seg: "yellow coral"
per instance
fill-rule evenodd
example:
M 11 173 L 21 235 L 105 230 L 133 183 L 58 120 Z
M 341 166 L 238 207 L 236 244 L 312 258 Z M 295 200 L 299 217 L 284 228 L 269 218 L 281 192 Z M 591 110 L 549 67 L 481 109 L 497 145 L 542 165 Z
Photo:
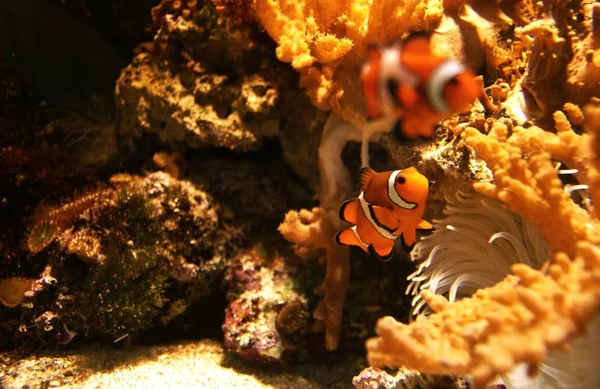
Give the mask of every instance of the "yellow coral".
M 498 374 L 506 373 L 519 363 L 528 363 L 532 367 L 543 361 L 550 350 L 567 345 L 571 338 L 581 332 L 600 308 L 600 224 L 595 213 L 588 213 L 576 204 L 564 190 L 551 160 L 558 159 L 577 167 L 581 181 L 589 186 L 593 199 L 600 188 L 598 142 L 600 127 L 594 121 L 600 117 L 600 108 L 597 104 L 585 107 L 588 134 L 580 136 L 574 133 L 564 114 L 555 113 L 557 134 L 546 132 L 536 127 L 516 127 L 510 137 L 505 128 L 495 126 L 488 136 L 472 128 L 465 130 L 466 141 L 494 172 L 494 183 L 482 183 L 475 185 L 478 191 L 501 201 L 536 226 L 551 248 L 551 261 L 547 270 L 535 270 L 524 264 L 512 265 L 512 274 L 494 287 L 479 290 L 473 296 L 452 304 L 442 297 L 423 290 L 422 296 L 436 313 L 426 318 L 420 317 L 410 325 L 400 324 L 390 317 L 382 318 L 377 325 L 378 337 L 367 341 L 368 359 L 373 366 L 391 365 L 409 368 L 429 373 L 472 375 L 475 387 L 481 387 Z
M 471 298 L 448 304 L 444 297 L 427 292 L 422 293 L 436 314 L 427 317 L 421 316 L 410 325 L 401 324 L 390 317 L 381 318 L 377 325 L 378 337 L 367 341 L 368 359 L 372 366 L 403 366 L 426 373 L 472 375 L 475 388 L 480 388 L 497 374 L 506 373 L 516 364 L 524 362 L 534 365 L 542 361 L 550 348 L 556 348 L 564 345 L 582 330 L 600 306 L 600 250 L 589 242 L 579 242 L 574 250 L 576 254 L 572 259 L 562 253 L 557 254 L 547 276 L 522 264 L 514 265 L 512 269 L 515 274 L 508 277 L 494 287 L 480 290 Z
M 394 1 L 388 0 L 362 1 L 332 1 L 256 0 L 257 17 L 271 37 L 278 43 L 276 54 L 280 60 L 291 63 L 294 68 L 300 72 L 302 84 L 317 107 L 329 110 L 333 109 L 349 122 L 356 122 L 356 112 L 344 94 L 353 88 L 345 83 L 357 78 L 369 43 L 386 43 L 399 38 L 407 32 L 416 29 L 431 29 L 440 22 L 442 15 L 442 0 L 421 1 L 417 0 Z

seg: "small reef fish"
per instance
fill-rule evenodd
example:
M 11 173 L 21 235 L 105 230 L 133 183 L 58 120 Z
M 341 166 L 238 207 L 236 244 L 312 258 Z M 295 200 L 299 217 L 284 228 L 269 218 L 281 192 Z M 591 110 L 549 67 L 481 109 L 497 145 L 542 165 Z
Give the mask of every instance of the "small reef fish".
M 372 46 L 369 50 L 369 57 L 361 72 L 361 81 L 366 103 L 367 115 L 371 121 L 392 116 L 400 117 L 399 129 L 404 137 L 414 139 L 420 136 L 429 138 L 433 136 L 435 127 L 440 121 L 448 117 L 453 113 L 465 110 L 480 95 L 480 89 L 475 80 L 475 74 L 456 61 L 451 60 L 434 55 L 430 45 L 430 35 L 417 31 L 412 33 L 401 43 L 390 47 Z
M 386 261 L 392 257 L 395 241 L 400 235 L 402 245 L 407 252 L 411 251 L 416 241 L 416 229 L 434 229 L 430 223 L 422 219 L 430 185 L 429 181 L 413 167 L 402 170 L 388 171 L 378 173 L 366 166 L 360 173 L 360 181 L 361 191 L 358 197 L 343 203 L 340 209 L 340 218 L 344 221 L 355 225 L 340 232 L 336 236 L 336 241 L 342 245 L 359 247 L 373 256 L 381 260 Z

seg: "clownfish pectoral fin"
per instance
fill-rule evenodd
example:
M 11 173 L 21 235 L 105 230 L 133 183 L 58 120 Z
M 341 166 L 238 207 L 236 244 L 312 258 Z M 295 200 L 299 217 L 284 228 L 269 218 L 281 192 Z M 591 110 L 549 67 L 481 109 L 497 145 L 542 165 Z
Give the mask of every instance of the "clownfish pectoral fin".
M 339 245 L 348 246 L 353 246 L 360 247 L 363 251 L 368 252 L 367 249 L 358 238 L 352 228 L 349 228 L 337 233 L 335 237 L 336 241 Z
M 340 208 L 339 215 L 340 219 L 346 222 L 353 224 L 357 224 L 357 215 L 360 204 L 359 199 L 352 199 L 343 203 Z
M 432 224 L 424 220 L 421 220 L 417 225 L 417 227 L 415 228 L 422 230 L 435 230 L 435 229 Z
M 393 215 L 392 211 L 387 208 L 370 204 L 369 203 L 368 207 L 371 213 L 372 218 L 375 223 L 380 227 L 391 233 L 393 233 L 398 229 L 399 225 L 398 219 Z
M 369 167 L 363 167 L 360 171 L 359 175 L 359 179 L 360 185 L 361 190 L 366 191 L 369 185 L 374 177 L 377 173 L 372 169 Z
M 407 110 L 413 108 L 416 104 L 419 98 L 418 94 L 413 88 L 408 85 L 401 85 L 397 87 L 396 95 L 397 93 L 397 98 L 401 105 L 401 108 Z
M 393 241 L 391 241 L 391 243 L 382 247 L 377 247 L 376 249 L 373 245 L 369 245 L 368 249 L 368 253 L 373 257 L 374 257 L 383 262 L 386 262 L 390 260 L 393 256 L 393 247 L 394 249 Z
M 423 137 L 427 139 L 431 138 L 435 132 L 435 126 L 427 117 L 423 117 L 419 115 L 409 114 L 404 115 L 401 125 L 400 132 L 407 138 L 413 140 L 417 139 L 419 137 Z
M 409 140 L 413 140 L 417 139 L 419 134 L 418 130 L 421 124 L 419 122 L 420 118 L 417 116 L 408 114 L 404 115 L 401 121 L 399 121 L 397 130 L 401 136 L 401 138 Z
M 404 232 L 401 236 L 401 242 L 403 249 L 407 252 L 411 252 L 415 245 L 416 237 L 416 233 L 414 229 Z

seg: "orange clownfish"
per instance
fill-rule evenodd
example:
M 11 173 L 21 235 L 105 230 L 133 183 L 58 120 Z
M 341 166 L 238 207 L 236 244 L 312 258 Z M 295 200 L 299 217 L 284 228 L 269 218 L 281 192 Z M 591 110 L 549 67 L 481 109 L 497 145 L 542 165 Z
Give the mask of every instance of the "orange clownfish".
M 479 95 L 480 91 L 474 74 L 458 62 L 434 55 L 430 46 L 430 36 L 423 32 L 413 32 L 402 43 L 389 47 L 370 47 L 369 57 L 361 72 L 361 81 L 369 119 L 377 119 L 392 116 L 401 117 L 399 130 L 406 138 L 413 139 L 419 136 L 430 137 L 434 134 L 434 128 L 439 122 L 454 113 L 467 109 Z
M 401 243 L 406 251 L 411 251 L 416 240 L 416 229 L 433 229 L 432 225 L 422 219 L 430 185 L 429 181 L 413 167 L 402 170 L 389 171 L 377 173 L 373 169 L 366 167 L 360 171 L 360 181 L 361 191 L 358 197 L 343 203 L 340 209 L 340 218 L 344 221 L 355 225 L 338 233 L 335 238 L 339 245 L 356 246 L 385 262 L 392 257 L 395 239 L 401 236 Z

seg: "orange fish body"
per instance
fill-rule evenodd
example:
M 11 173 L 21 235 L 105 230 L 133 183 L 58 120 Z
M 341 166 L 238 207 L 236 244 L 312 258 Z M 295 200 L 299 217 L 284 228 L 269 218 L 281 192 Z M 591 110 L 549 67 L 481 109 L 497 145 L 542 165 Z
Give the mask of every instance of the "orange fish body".
M 428 194 L 428 188 L 430 184 L 426 178 L 413 167 L 407 169 L 377 173 L 369 168 L 362 168 L 360 176 L 361 192 L 357 198 L 345 202 L 340 209 L 340 219 L 355 225 L 342 231 L 336 235 L 336 239 L 339 244 L 350 246 L 356 246 L 383 260 L 391 258 L 396 238 L 401 237 L 404 248 L 410 252 L 416 240 L 416 229 L 432 229 L 432 225 L 422 219 Z
M 368 60 L 363 67 L 361 74 L 361 81 L 369 118 L 376 119 L 392 115 L 402 118 L 401 127 L 402 134 L 408 138 L 413 139 L 419 136 L 432 137 L 436 124 L 453 113 L 466 109 L 479 95 L 478 86 L 474 79 L 475 75 L 457 62 L 434 55 L 430 49 L 430 37 L 422 33 L 413 33 L 400 45 L 385 48 L 377 47 L 371 49 Z

